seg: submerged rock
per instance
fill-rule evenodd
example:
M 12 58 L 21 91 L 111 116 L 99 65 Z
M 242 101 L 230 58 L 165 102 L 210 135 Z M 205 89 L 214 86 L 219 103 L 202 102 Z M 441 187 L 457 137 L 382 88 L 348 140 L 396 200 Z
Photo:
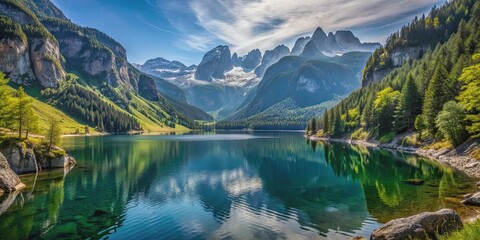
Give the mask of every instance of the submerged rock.
M 384 240 L 407 239 L 435 239 L 439 235 L 443 235 L 463 228 L 463 224 L 458 214 L 453 209 L 443 209 L 436 212 L 425 212 L 412 216 L 393 220 L 388 222 L 373 232 L 371 236 L 371 240 Z
M 464 196 L 465 198 L 461 203 L 468 205 L 480 205 L 480 192 L 478 192 L 474 194 L 468 194 Z
M 404 181 L 405 183 L 413 185 L 422 185 L 426 182 L 424 180 L 420 179 L 408 179 Z

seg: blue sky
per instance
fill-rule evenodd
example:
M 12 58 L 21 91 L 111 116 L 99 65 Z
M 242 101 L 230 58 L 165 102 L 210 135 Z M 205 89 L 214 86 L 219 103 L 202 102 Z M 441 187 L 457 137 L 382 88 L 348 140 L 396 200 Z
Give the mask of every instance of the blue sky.
M 311 34 L 318 25 L 326 31 L 351 30 L 363 41 L 377 41 L 383 43 L 388 35 L 417 15 L 428 12 L 432 6 L 442 4 L 446 0 L 296 0 L 292 0 L 52 0 L 72 21 L 83 26 L 94 27 L 108 34 L 118 41 L 126 48 L 129 61 L 135 63 L 143 63 L 149 59 L 157 57 L 180 61 L 186 64 L 198 64 L 206 51 L 220 44 L 226 44 L 232 47 L 232 52 L 238 52 L 242 55 L 255 48 L 265 51 L 283 43 L 290 47 L 296 38 Z

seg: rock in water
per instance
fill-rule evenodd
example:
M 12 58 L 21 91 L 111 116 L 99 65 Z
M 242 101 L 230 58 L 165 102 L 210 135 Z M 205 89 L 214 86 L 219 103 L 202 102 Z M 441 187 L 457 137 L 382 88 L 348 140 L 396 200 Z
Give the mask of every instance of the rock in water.
M 396 219 L 388 222 L 373 232 L 370 239 L 373 240 L 385 240 L 408 239 L 436 239 L 436 236 L 445 234 L 462 229 L 463 228 L 463 224 L 458 214 L 453 209 L 443 209 L 436 212 L 426 212 L 405 218 Z
M 3 154 L 0 153 L 0 191 L 9 192 L 13 192 L 20 189 L 26 186 L 22 184 L 19 178 L 15 173 L 10 167 L 6 159 Z
M 464 196 L 465 198 L 462 202 L 463 204 L 470 205 L 480 205 L 480 192 L 478 192 L 474 194 L 469 194 Z
M 420 179 L 410 179 L 403 181 L 408 184 L 415 185 L 423 185 L 425 181 Z

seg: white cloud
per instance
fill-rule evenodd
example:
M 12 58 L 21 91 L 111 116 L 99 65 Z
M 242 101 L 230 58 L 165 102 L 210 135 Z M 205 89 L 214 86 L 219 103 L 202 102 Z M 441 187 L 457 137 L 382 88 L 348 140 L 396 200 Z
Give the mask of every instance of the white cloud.
M 184 35 L 184 37 L 177 43 L 177 47 L 184 47 L 185 45 L 190 48 L 195 50 L 202 51 L 208 51 L 211 46 L 211 42 L 212 38 L 207 36 L 191 34 L 192 35 Z
M 336 1 L 328 0 L 304 0 L 300 1 L 286 0 L 193 0 L 182 6 L 188 6 L 196 18 L 198 25 L 206 29 L 210 34 L 231 46 L 235 52 L 245 53 L 252 49 L 257 48 L 264 50 L 269 49 L 276 45 L 286 42 L 292 38 L 304 34 L 310 34 L 316 27 L 320 26 L 326 31 L 333 31 L 341 29 L 351 29 L 360 28 L 371 31 L 383 25 L 407 22 L 416 14 L 436 4 L 441 4 L 445 0 L 340 0 Z M 191 47 L 197 49 L 212 48 L 208 45 L 213 42 L 211 37 L 204 37 L 194 34 L 184 41 Z M 368 36 L 371 40 L 373 36 Z

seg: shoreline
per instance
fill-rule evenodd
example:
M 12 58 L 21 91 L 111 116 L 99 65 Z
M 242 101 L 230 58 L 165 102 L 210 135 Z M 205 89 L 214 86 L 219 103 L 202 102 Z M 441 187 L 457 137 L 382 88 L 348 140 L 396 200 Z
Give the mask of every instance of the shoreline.
M 403 147 L 395 143 L 383 144 L 376 142 L 372 142 L 368 141 L 347 139 L 331 138 L 320 137 L 304 135 L 303 136 L 312 141 L 337 142 L 363 146 L 373 148 L 392 150 L 414 154 L 436 161 L 447 166 L 452 167 L 465 174 L 469 177 L 476 180 L 480 179 L 480 161 L 468 156 L 462 154 L 458 154 L 458 149 L 462 147 L 462 145 L 454 149 L 441 149 L 437 150 L 431 149 L 425 149 L 414 147 Z M 468 141 L 464 144 L 468 144 L 475 145 L 475 141 L 472 142 Z

